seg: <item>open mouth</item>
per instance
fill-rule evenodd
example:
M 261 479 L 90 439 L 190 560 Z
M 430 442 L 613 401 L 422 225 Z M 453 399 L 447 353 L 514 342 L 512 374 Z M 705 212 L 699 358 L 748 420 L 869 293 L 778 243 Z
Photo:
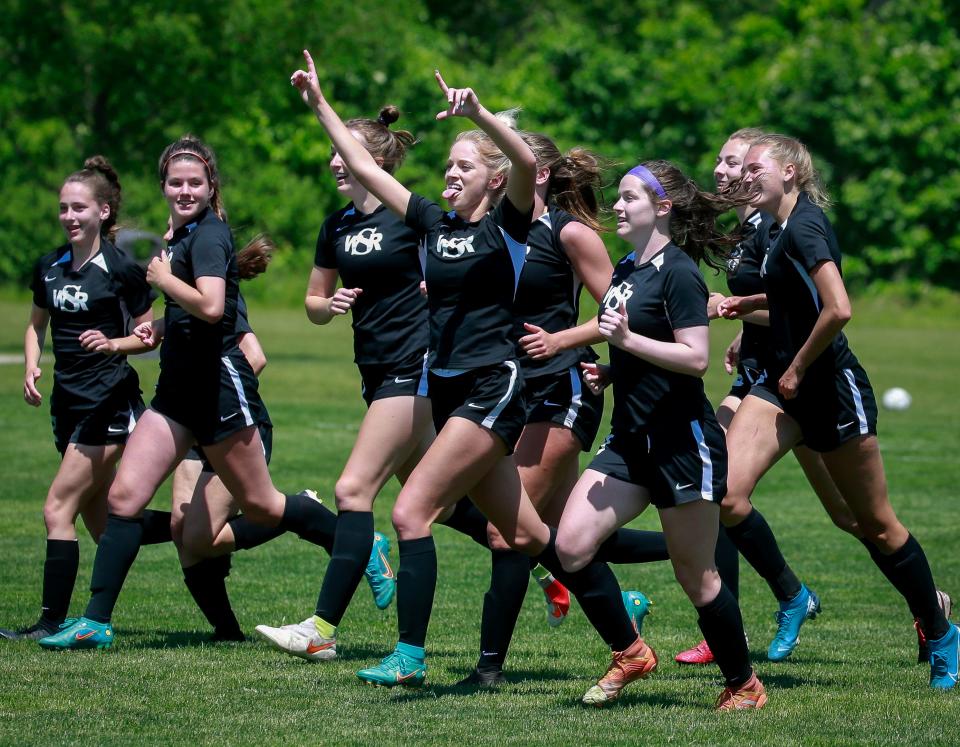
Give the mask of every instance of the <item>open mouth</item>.
M 462 192 L 462 185 L 455 183 L 449 183 L 446 188 L 442 193 L 442 197 L 447 200 L 451 200 L 457 196 Z

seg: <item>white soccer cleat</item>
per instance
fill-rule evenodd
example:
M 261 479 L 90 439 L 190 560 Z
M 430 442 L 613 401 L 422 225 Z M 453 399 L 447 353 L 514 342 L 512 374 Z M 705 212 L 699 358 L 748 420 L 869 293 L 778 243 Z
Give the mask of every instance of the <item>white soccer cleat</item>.
M 255 631 L 269 641 L 273 647 L 291 655 L 311 661 L 330 660 L 336 658 L 336 638 L 324 638 L 317 630 L 312 616 L 300 623 L 276 627 L 261 625 L 256 626 Z

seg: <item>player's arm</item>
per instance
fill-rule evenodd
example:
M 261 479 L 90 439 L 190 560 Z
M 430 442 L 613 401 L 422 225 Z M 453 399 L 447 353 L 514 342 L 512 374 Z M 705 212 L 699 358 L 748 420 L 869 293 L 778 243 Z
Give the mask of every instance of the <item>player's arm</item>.
M 30 318 L 24 335 L 24 359 L 25 369 L 23 395 L 26 402 L 33 406 L 39 406 L 42 401 L 42 396 L 36 386 L 36 382 L 43 375 L 39 365 L 49 320 L 49 313 L 46 309 L 33 305 L 31 309 Z
M 254 375 L 258 377 L 267 365 L 267 358 L 263 350 L 255 333 L 251 332 L 247 332 L 242 334 L 239 338 L 238 345 L 253 370 Z
M 305 301 L 305 307 L 308 319 L 313 323 L 319 325 L 324 325 L 330 322 L 335 316 L 344 315 L 353 307 L 363 290 L 359 288 L 336 288 L 339 274 L 335 268 L 323 268 L 315 265 L 311 271 Z

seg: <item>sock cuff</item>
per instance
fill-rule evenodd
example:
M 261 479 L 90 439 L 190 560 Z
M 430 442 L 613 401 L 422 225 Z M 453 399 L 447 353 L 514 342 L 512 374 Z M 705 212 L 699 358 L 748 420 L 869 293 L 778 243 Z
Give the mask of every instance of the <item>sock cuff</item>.
M 738 524 L 734 526 L 724 526 L 727 535 L 732 539 L 739 538 L 756 525 L 758 521 L 765 521 L 761 513 L 756 508 L 752 508 L 749 514 Z
M 408 557 L 423 554 L 435 553 L 435 545 L 433 535 L 428 536 L 411 540 L 398 540 L 398 553 L 401 558 L 405 556 Z
M 912 534 L 908 534 L 908 537 L 903 546 L 887 556 L 888 562 L 895 566 L 900 564 L 910 559 L 918 551 L 923 552 L 919 544 Z
M 129 517 L 125 517 L 112 513 L 108 513 L 107 518 L 107 522 L 117 522 L 127 524 L 143 525 L 143 516 Z
M 698 613 L 701 618 L 715 616 L 721 612 L 732 602 L 736 605 L 736 601 L 728 587 L 721 581 L 721 587 L 716 597 L 705 605 L 701 606 L 695 607 Z
M 402 642 L 398 642 L 396 645 L 395 651 L 418 660 L 422 662 L 425 657 L 425 648 Z

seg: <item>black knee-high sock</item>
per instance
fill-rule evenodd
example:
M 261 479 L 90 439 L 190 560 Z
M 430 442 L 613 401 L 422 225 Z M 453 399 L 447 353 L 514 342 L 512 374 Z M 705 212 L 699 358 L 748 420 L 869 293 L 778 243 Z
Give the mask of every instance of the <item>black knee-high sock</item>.
M 912 614 L 920 621 L 920 625 L 928 640 L 937 640 L 949 631 L 949 625 L 940 607 L 935 585 L 929 565 L 923 549 L 913 536 L 909 535 L 906 543 L 899 549 L 885 558 L 890 572 L 890 580 L 907 602 Z
M 230 574 L 231 556 L 227 555 L 205 559 L 194 565 L 183 569 L 184 581 L 198 607 L 214 629 L 216 635 L 220 637 L 242 640 L 243 635 L 231 606 L 224 579 Z
M 172 541 L 171 526 L 171 512 L 159 511 L 147 509 L 143 513 L 143 533 L 141 541 L 142 545 L 160 544 Z
M 749 680 L 752 672 L 743 626 L 741 614 L 737 601 L 725 586 L 721 584 L 721 590 L 717 597 L 705 606 L 696 608 L 699 615 L 698 624 L 729 687 L 740 687 Z
M 735 599 L 739 599 L 739 553 L 736 547 L 730 539 L 724 526 L 720 524 L 718 534 L 715 555 L 715 563 L 724 586 L 728 589 Z
M 41 619 L 56 624 L 63 622 L 66 617 L 75 583 L 79 564 L 79 544 L 77 540 L 58 540 L 48 539 L 46 543 L 46 555 L 43 574 Z
M 453 513 L 449 518 L 441 523 L 469 537 L 484 547 L 488 547 L 488 539 L 487 530 L 488 520 L 469 498 L 461 498 L 455 505 Z
M 398 621 L 399 642 L 423 648 L 431 614 L 437 577 L 437 559 L 434 541 L 432 535 L 422 538 L 398 541 L 399 563 L 396 598 Z
M 518 551 L 491 551 L 491 581 L 489 590 L 485 594 L 481 621 L 480 654 L 477 670 L 497 670 L 502 669 L 529 582 L 529 558 Z
M 336 530 L 336 515 L 318 501 L 301 494 L 286 495 L 286 502 L 282 519 L 279 525 L 287 531 L 293 532 L 301 538 L 324 548 L 328 553 L 332 552 L 334 535 Z
M 549 544 L 536 559 L 575 595 L 589 621 L 613 651 L 623 651 L 636 641 L 637 635 L 623 605 L 621 591 L 615 576 L 607 565 L 594 560 L 581 570 L 571 573 L 564 571 L 555 550 L 556 531 L 552 529 Z
M 620 528 L 602 543 L 596 553 L 594 559 L 600 562 L 619 564 L 634 564 L 668 560 L 669 555 L 664 537 L 662 532 Z
M 890 560 L 891 556 L 883 555 L 877 547 L 866 538 L 858 538 L 867 550 L 872 560 L 887 580 L 893 585 L 895 585 L 895 576 L 892 564 Z
M 338 626 L 362 578 L 372 550 L 374 526 L 373 514 L 369 511 L 341 511 L 338 516 L 334 542 L 330 560 L 323 580 L 316 607 L 316 615 L 334 626 Z
M 287 530 L 280 526 L 270 527 L 254 523 L 242 515 L 231 518 L 228 522 L 234 537 L 235 550 L 244 550 L 251 549 L 270 541 L 284 534 Z
M 91 581 L 91 597 L 84 616 L 98 622 L 105 623 L 110 621 L 114 607 L 127 575 L 138 553 L 141 544 L 142 530 L 142 520 L 138 518 L 128 518 L 109 513 L 105 530 L 98 544 Z
M 793 599 L 801 591 L 801 584 L 782 556 L 774 534 L 760 512 L 755 509 L 738 525 L 726 528 L 727 535 L 742 555 L 768 584 L 778 600 L 784 602 Z

